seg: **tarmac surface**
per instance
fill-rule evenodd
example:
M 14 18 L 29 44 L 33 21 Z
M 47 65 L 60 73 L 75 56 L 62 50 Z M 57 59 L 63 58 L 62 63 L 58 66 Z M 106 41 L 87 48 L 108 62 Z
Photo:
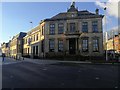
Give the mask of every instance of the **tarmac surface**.
M 105 64 L 92 64 L 89 62 L 78 62 L 74 63 L 70 61 L 65 62 L 64 60 L 63 62 L 56 60 L 44 60 L 26 59 L 18 61 L 15 60 L 10 58 L 6 58 L 4 62 L 2 62 L 2 88 L 13 88 L 11 89 L 18 88 L 120 88 L 120 80 L 119 75 L 120 67 L 119 65 Z

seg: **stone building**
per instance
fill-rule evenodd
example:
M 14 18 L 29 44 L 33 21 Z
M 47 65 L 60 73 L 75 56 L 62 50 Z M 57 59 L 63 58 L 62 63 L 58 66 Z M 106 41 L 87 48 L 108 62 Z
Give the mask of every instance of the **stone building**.
M 42 41 L 44 38 L 42 30 L 43 31 L 42 29 L 43 27 L 39 25 L 33 28 L 28 32 L 24 38 L 24 52 L 23 56 L 28 57 L 34 58 L 38 58 L 43 57 L 43 54 L 40 52 L 44 49 L 43 48 L 42 46 L 41 48 L 43 41 Z
M 86 10 L 80 11 L 75 7 L 75 2 L 73 2 L 70 7 L 67 11 L 67 12 L 60 13 L 52 17 L 53 18 L 46 19 L 40 22 L 40 25 L 44 24 L 44 47 L 43 54 L 45 57 L 48 56 L 55 56 L 63 55 L 61 56 L 68 55 L 74 55 L 91 56 L 103 56 L 103 34 L 102 21 L 103 15 L 100 15 L 99 13 L 99 9 L 96 9 L 94 14 Z
M 4 52 L 5 56 L 9 56 L 9 45 L 8 47 L 9 43 L 5 43 L 5 42 L 1 44 L 1 50 L 3 54 Z
M 75 7 L 75 2 L 73 2 L 67 12 L 63 12 L 56 15 L 48 19 L 45 19 L 40 22 L 36 27 L 32 28 L 29 32 L 25 33 L 21 32 L 12 39 L 10 43 L 10 53 L 11 57 L 17 57 L 22 56 L 34 58 L 47 57 L 55 57 L 53 56 L 59 57 L 60 55 L 60 57 L 69 55 L 72 56 L 78 55 L 79 56 L 103 56 L 103 34 L 102 23 L 103 15 L 100 15 L 99 13 L 99 9 L 97 9 L 96 8 L 95 13 L 90 12 L 86 10 L 80 11 Z
M 23 37 L 27 34 L 23 32 L 20 32 L 20 33 L 13 37 L 10 43 L 10 55 L 11 57 L 19 59 L 19 57 L 21 57 L 23 53 L 23 45 L 24 41 L 23 43 Z
M 116 53 L 120 53 L 120 40 L 119 36 L 120 34 L 118 35 L 114 35 L 114 37 L 109 39 L 108 38 L 107 45 L 107 49 L 109 53 L 110 51 L 110 53 L 114 51 Z

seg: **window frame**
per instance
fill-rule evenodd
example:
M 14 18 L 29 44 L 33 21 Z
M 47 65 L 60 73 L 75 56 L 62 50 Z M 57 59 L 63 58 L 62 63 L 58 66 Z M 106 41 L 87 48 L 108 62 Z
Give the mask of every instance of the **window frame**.
M 55 24 L 51 23 L 49 26 L 49 34 L 51 35 L 55 35 Z
M 93 43 L 92 48 L 93 46 L 93 52 L 99 52 L 99 39 L 97 38 L 93 38 L 92 43 Z M 96 41 L 98 42 L 95 41 L 95 44 L 94 41 L 94 40 L 98 40 Z M 97 50 L 96 48 L 97 46 Z
M 64 48 L 64 43 L 62 39 L 58 39 L 58 52 L 63 52 Z M 62 51 L 61 48 L 61 43 L 62 45 Z M 62 44 L 61 42 L 62 40 Z
M 53 39 L 49 39 L 49 52 L 54 52 L 55 50 L 55 40 Z M 53 44 L 51 47 L 51 40 Z
M 98 21 L 92 21 L 92 31 L 95 33 L 99 32 L 98 31 Z
M 76 31 L 76 25 L 73 21 L 73 23 L 70 23 L 70 32 L 72 33 Z
M 89 38 L 82 38 L 82 52 L 88 52 L 89 50 Z M 85 39 L 85 43 L 83 42 Z M 87 41 L 86 42 L 86 40 L 87 40 Z
M 64 32 L 64 23 L 59 23 L 58 26 L 58 34 L 63 34 Z M 61 27 L 61 25 L 62 25 L 62 26 Z M 62 31 L 62 29 L 63 29 L 63 30 Z
M 87 34 L 88 30 L 88 22 L 82 22 L 82 32 L 86 32 Z

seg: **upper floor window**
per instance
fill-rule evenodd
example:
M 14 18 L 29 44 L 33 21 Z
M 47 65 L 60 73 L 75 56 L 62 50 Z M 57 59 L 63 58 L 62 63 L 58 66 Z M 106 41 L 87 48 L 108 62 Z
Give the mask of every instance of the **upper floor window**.
M 87 52 L 88 50 L 88 38 L 86 38 L 82 40 L 82 50 L 83 52 Z
M 53 34 L 51 35 L 55 34 L 55 24 L 50 24 L 49 34 Z
M 30 44 L 31 42 L 31 38 L 28 38 L 28 42 L 26 43 Z
M 63 51 L 63 40 L 58 40 L 58 50 L 59 52 Z
M 35 34 L 34 36 L 34 42 L 35 40 Z
M 38 40 L 38 33 L 36 36 L 36 40 Z
M 94 52 L 98 52 L 99 50 L 99 40 L 97 39 L 93 39 L 93 50 Z
M 70 23 L 70 32 L 75 32 L 75 23 Z
M 42 35 L 44 35 L 44 26 L 42 26 Z
M 55 42 L 54 40 L 50 39 L 49 42 L 49 50 L 50 52 L 54 52 Z
M 98 22 L 97 21 L 93 21 L 92 24 L 92 28 L 93 32 L 98 32 Z
M 83 22 L 82 25 L 82 32 L 88 32 L 88 22 Z
M 58 34 L 63 34 L 64 28 L 64 27 L 63 23 L 59 23 L 61 24 L 58 24 Z

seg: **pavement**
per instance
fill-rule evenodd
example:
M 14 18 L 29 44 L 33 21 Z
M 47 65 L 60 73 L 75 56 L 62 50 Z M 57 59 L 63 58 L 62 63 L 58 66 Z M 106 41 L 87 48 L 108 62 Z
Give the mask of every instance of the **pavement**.
M 87 64 L 87 63 L 90 64 L 92 63 L 88 61 L 68 61 L 54 60 L 40 59 L 34 59 L 28 58 L 24 58 L 24 61 L 23 59 L 19 60 L 18 60 L 11 58 L 7 58 L 3 61 L 5 62 L 2 62 L 3 65 L 12 64 L 22 62 L 29 62 L 37 64 L 49 64 L 62 63 L 73 63 L 80 64 L 78 63 Z

